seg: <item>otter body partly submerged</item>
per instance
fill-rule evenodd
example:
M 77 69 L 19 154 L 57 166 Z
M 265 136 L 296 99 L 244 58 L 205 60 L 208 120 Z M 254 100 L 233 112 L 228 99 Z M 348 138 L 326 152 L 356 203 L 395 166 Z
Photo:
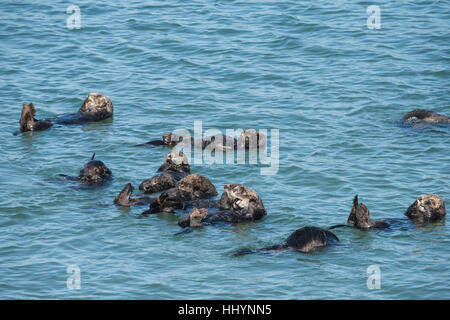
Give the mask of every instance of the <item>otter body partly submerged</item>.
M 101 121 L 113 116 L 113 106 L 111 100 L 106 96 L 96 93 L 91 93 L 84 101 L 78 112 L 65 114 L 43 120 L 39 120 L 35 118 L 36 110 L 33 103 L 27 105 L 23 104 L 21 116 L 19 123 L 21 132 L 46 130 L 56 124 L 62 125 L 77 124 L 83 124 L 89 122 Z

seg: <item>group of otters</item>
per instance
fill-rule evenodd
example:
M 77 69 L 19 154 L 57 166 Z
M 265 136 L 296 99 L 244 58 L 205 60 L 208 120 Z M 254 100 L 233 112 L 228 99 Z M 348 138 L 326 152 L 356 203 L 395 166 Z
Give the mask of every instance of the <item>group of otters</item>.
M 212 200 L 218 194 L 215 187 L 208 178 L 197 174 L 191 174 L 187 157 L 180 151 L 172 150 L 165 157 L 164 162 L 153 177 L 142 182 L 138 188 L 145 194 L 161 193 L 154 197 L 142 196 L 131 198 L 134 188 L 129 182 L 114 199 L 115 204 L 121 206 L 149 205 L 149 209 L 141 213 L 145 215 L 159 213 L 174 213 L 176 209 L 190 213 L 179 219 L 178 224 L 187 232 L 200 227 L 221 222 L 233 224 L 258 220 L 267 215 L 262 200 L 254 190 L 241 184 L 226 184 L 220 200 Z M 254 252 L 292 249 L 305 253 L 340 241 L 330 230 L 338 227 L 348 226 L 364 230 L 389 228 L 390 224 L 384 220 L 371 221 L 369 210 L 363 203 L 359 203 L 356 194 L 346 225 L 339 225 L 331 227 L 326 230 L 317 227 L 309 226 L 296 230 L 286 239 L 285 243 L 255 250 L 241 249 L 233 255 L 242 255 Z M 90 93 L 77 113 L 66 114 L 43 120 L 35 119 L 36 111 L 32 103 L 23 105 L 20 121 L 20 132 L 44 130 L 56 125 L 79 124 L 107 119 L 113 116 L 113 105 L 110 99 L 102 94 Z M 419 196 L 406 210 L 405 215 L 416 223 L 423 224 L 443 219 L 447 215 L 443 199 L 436 194 L 425 194 Z M 266 143 L 265 136 L 253 129 L 244 130 L 238 138 L 219 135 L 202 139 L 201 144 L 202 149 L 214 142 L 216 148 L 233 145 L 235 149 L 244 148 L 263 147 Z M 64 178 L 77 181 L 83 184 L 93 186 L 101 185 L 110 179 L 112 174 L 103 162 L 94 159 L 95 153 L 76 177 L 64 176 Z M 406 123 L 450 123 L 450 117 L 426 110 L 418 109 L 405 114 L 402 120 Z M 183 137 L 172 133 L 164 133 L 162 140 L 151 141 L 143 144 L 147 146 L 161 146 L 174 147 L 183 141 Z M 198 143 L 191 138 L 190 143 L 198 147 Z

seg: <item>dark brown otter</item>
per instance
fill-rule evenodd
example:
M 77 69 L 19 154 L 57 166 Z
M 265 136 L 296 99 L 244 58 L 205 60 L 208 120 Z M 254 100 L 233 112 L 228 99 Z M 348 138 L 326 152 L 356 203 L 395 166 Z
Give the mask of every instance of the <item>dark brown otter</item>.
M 44 130 L 49 128 L 53 125 L 50 121 L 42 120 L 38 120 L 34 118 L 36 111 L 34 106 L 33 103 L 27 104 L 29 105 L 23 104 L 20 121 L 20 131 L 22 132 L 33 131 L 37 131 Z
M 140 184 L 139 189 L 145 193 L 148 194 L 159 192 L 175 187 L 177 182 L 178 181 L 186 176 L 190 173 L 190 166 L 188 160 L 186 156 L 183 152 L 174 150 L 166 154 L 165 159 L 163 163 L 157 171 L 157 175 L 145 180 Z
M 370 212 L 366 205 L 362 203 L 358 203 L 358 195 L 355 195 L 353 202 L 353 206 L 350 213 L 347 223 L 353 225 L 359 229 L 364 230 L 368 230 L 373 228 L 380 229 L 388 228 L 389 224 L 382 220 L 370 221 Z
M 271 246 L 255 250 L 246 249 L 242 249 L 235 253 L 234 256 L 239 256 L 251 253 L 259 252 L 276 251 L 291 249 L 303 253 L 308 253 L 335 243 L 339 241 L 338 237 L 328 230 L 324 230 L 320 228 L 311 226 L 307 226 L 297 230 L 292 233 L 286 240 L 284 244 L 276 245 Z
M 114 202 L 116 205 L 125 206 L 130 207 L 128 206 L 143 205 L 148 204 L 154 200 L 154 198 L 151 198 L 143 196 L 132 198 L 131 197 L 132 194 L 134 190 L 134 187 L 130 184 L 132 183 L 129 183 L 125 185 L 125 186 L 119 194 L 115 197 Z
M 408 123 L 420 122 L 429 123 L 450 123 L 450 117 L 433 112 L 433 111 L 421 109 L 417 109 L 410 112 L 409 112 L 403 116 L 403 121 L 407 122 Z
M 84 165 L 83 169 L 81 169 L 79 175 L 75 177 L 64 175 L 59 175 L 66 179 L 80 182 L 85 185 L 92 186 L 99 186 L 104 184 L 110 179 L 112 174 L 110 169 L 106 167 L 106 166 L 103 162 L 98 160 L 94 160 L 95 156 L 95 152 L 88 163 Z
M 170 189 L 171 188 L 175 187 L 175 181 L 170 173 L 164 173 L 162 174 L 154 177 L 150 179 L 147 179 L 142 182 L 139 187 L 140 188 L 138 189 L 147 194 L 150 194 Z
M 107 97 L 101 94 L 95 93 L 91 93 L 84 101 L 77 113 L 66 114 L 52 118 L 43 120 L 39 120 L 35 119 L 36 111 L 32 102 L 28 105 L 23 104 L 23 106 L 20 121 L 20 132 L 44 130 L 49 128 L 54 124 L 83 124 L 83 123 L 99 121 L 109 118 L 113 116 L 113 106 L 111 100 Z
M 190 205 L 194 200 L 205 199 L 218 195 L 216 189 L 212 183 L 205 177 L 195 174 L 189 174 L 178 182 L 176 187 L 168 190 L 160 194 L 155 201 L 150 204 L 150 209 L 146 211 L 142 214 L 149 214 L 161 212 L 171 213 L 178 209 L 182 209 Z
M 418 196 L 415 202 L 410 205 L 406 211 L 405 214 L 407 217 L 420 224 L 432 222 L 439 220 L 444 218 L 446 214 L 445 204 L 442 198 L 435 194 L 426 194 Z

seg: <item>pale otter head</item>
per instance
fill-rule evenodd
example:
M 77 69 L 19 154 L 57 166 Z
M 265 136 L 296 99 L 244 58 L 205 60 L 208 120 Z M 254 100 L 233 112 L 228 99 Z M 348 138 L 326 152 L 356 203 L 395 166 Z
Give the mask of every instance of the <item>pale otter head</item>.
M 190 222 L 189 226 L 192 228 L 197 228 L 202 226 L 203 225 L 202 220 L 207 216 L 208 212 L 209 211 L 205 208 L 194 208 L 189 214 Z
M 406 216 L 420 223 L 425 222 L 430 222 L 438 220 L 446 216 L 446 211 L 444 202 L 442 198 L 435 194 L 425 194 L 418 196 L 416 201 L 412 204 L 410 206 L 405 213 Z
M 238 150 L 249 149 L 254 149 L 261 148 L 265 147 L 266 143 L 266 139 L 265 135 L 254 129 L 245 129 L 238 138 L 237 141 L 237 146 Z
M 187 157 L 186 156 L 183 152 L 174 150 L 166 154 L 164 162 L 158 170 L 158 172 L 164 171 L 181 172 L 189 173 L 190 172 L 190 168 Z
M 100 184 L 102 183 L 111 177 L 111 172 L 102 161 L 94 160 L 95 152 L 90 161 L 86 164 L 85 164 L 84 168 L 80 170 L 79 178 L 83 183 L 90 184 Z
M 95 118 L 97 120 L 102 120 L 113 116 L 113 105 L 111 101 L 108 97 L 98 93 L 90 93 L 84 101 L 82 106 L 80 107 L 79 112 L 87 116 Z
M 239 184 L 226 184 L 224 187 L 224 191 L 221 198 L 218 203 L 221 210 L 230 210 L 240 218 L 244 220 L 256 220 L 261 218 L 267 214 L 267 213 L 259 196 L 255 191 L 243 185 Z
M 177 185 L 178 190 L 181 192 L 183 199 L 189 200 L 193 200 L 202 199 L 214 196 L 218 194 L 215 187 L 210 180 L 205 177 L 198 174 L 190 174 L 179 181 Z
M 123 206 L 130 206 L 132 203 L 130 199 L 131 196 L 134 190 L 134 187 L 130 184 L 132 183 L 128 183 L 119 194 L 115 197 L 114 202 L 115 204 Z

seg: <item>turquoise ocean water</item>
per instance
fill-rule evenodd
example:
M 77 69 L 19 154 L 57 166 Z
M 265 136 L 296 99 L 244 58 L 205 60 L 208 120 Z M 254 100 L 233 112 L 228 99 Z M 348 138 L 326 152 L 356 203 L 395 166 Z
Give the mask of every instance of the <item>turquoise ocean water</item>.
M 290 252 L 232 257 L 233 252 L 243 247 L 256 248 L 282 242 L 292 231 L 308 224 L 323 227 L 345 223 L 355 194 L 370 208 L 372 218 L 403 218 L 404 211 L 421 193 L 438 193 L 450 205 L 450 131 L 448 127 L 405 128 L 396 123 L 404 113 L 419 107 L 450 115 L 449 74 L 450 48 L 450 1 L 187 1 L 5 1 L 0 2 L 0 136 L 2 157 L 0 163 L 0 299 L 10 299 L 450 299 L 450 225 L 444 221 L 419 228 L 404 220 L 399 228 L 377 232 L 364 232 L 348 228 L 335 229 L 341 244 L 310 254 Z M 214 226 L 176 237 L 178 215 L 166 214 L 140 217 L 146 207 L 118 208 L 111 204 L 115 196 L 128 181 L 137 187 L 143 179 L 153 176 L 169 149 L 133 147 L 139 143 L 159 138 L 163 132 L 181 129 L 193 130 L 194 121 L 202 121 L 203 129 L 279 129 L 279 169 L 275 175 L 261 175 L 259 164 L 194 164 L 191 171 L 209 177 L 220 194 L 227 183 L 243 183 L 258 192 L 269 214 L 261 221 L 243 225 Z M 22 103 L 34 102 L 39 119 L 77 110 L 90 92 L 100 92 L 110 97 L 115 107 L 114 120 L 81 126 L 69 126 L 16 136 Z M 101 189 L 79 189 L 67 184 L 51 182 L 60 174 L 76 174 L 93 152 L 113 171 L 113 182 Z M 71 291 L 67 286 L 67 266 L 78 265 L 82 287 Z M 366 24 L 370 4 L 381 7 L 381 28 L 369 29 Z M 368 266 L 377 265 L 381 271 L 381 289 L 367 288 Z M 68 6 L 80 7 L 81 29 L 67 28 Z

